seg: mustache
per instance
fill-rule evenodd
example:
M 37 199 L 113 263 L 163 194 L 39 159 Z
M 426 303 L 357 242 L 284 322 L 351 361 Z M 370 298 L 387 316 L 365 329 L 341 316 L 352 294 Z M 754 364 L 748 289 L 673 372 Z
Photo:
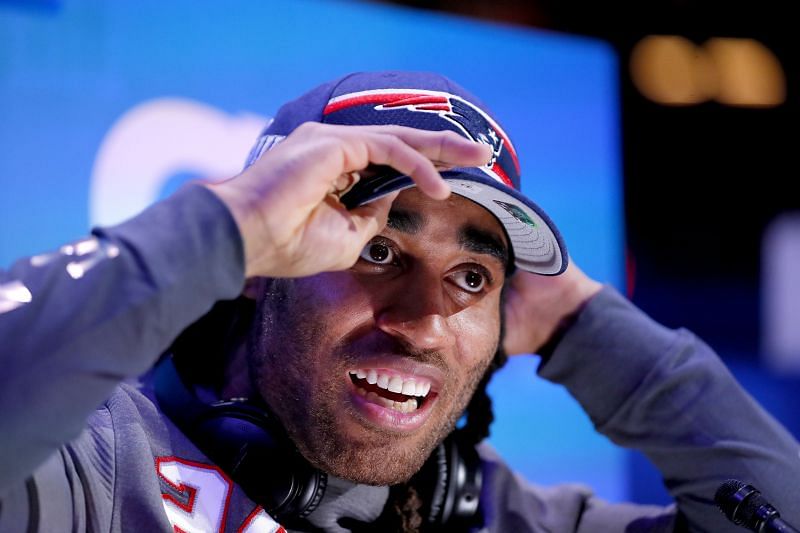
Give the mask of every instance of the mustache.
M 333 352 L 339 359 L 348 364 L 353 365 L 361 360 L 379 356 L 393 356 L 412 359 L 418 362 L 434 366 L 445 372 L 449 369 L 444 354 L 438 350 L 420 348 L 400 338 L 370 328 L 368 332 L 354 332 L 339 341 L 333 348 Z

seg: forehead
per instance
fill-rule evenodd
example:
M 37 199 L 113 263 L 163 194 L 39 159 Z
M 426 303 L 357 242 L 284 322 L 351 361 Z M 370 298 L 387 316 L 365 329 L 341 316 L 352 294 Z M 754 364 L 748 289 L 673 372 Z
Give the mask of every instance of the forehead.
M 510 257 L 508 239 L 502 226 L 493 214 L 481 206 L 466 198 L 453 194 L 446 200 L 433 200 L 419 192 L 415 187 L 402 192 L 392 205 L 387 222 L 387 232 L 393 231 L 414 237 L 413 241 L 426 248 L 442 251 L 450 247 L 492 257 L 505 269 L 509 269 Z
M 454 193 L 447 200 L 435 200 L 428 197 L 415 188 L 403 190 L 393 204 L 390 212 L 388 226 L 409 233 L 414 233 L 443 224 L 455 231 L 465 227 L 469 227 L 496 235 L 504 245 L 508 245 L 504 229 L 493 214 L 478 204 L 466 198 Z

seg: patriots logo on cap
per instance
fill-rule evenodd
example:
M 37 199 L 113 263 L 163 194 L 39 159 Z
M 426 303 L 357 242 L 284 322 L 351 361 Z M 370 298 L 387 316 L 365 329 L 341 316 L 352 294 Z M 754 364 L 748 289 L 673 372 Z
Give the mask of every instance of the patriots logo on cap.
M 443 119 L 451 125 L 448 129 L 452 129 L 474 141 L 489 145 L 492 149 L 492 159 L 481 170 L 492 178 L 513 188 L 518 187 L 519 163 L 514 149 L 505 133 L 491 117 L 480 109 L 459 96 L 444 92 L 414 89 L 376 89 L 346 94 L 332 98 L 328 103 L 323 113 L 326 117 L 342 111 L 359 109 L 358 114 L 350 115 L 340 123 L 380 123 L 405 125 L 425 129 L 443 129 L 434 122 Z M 416 119 L 398 119 L 387 112 L 400 110 L 409 111 L 419 115 Z M 377 115 L 363 116 L 367 112 L 388 113 L 384 119 Z M 432 120 L 427 120 L 420 115 L 429 115 Z
M 433 112 L 452 123 L 466 136 L 477 142 L 489 145 L 492 149 L 494 155 L 487 166 L 493 166 L 503 147 L 504 139 L 498 136 L 495 130 L 475 108 L 460 99 L 437 95 L 420 95 L 379 105 L 374 108 L 378 110 L 403 108 L 420 112 Z M 485 128 L 485 131 L 473 131 L 469 128 L 477 129 L 475 125 Z

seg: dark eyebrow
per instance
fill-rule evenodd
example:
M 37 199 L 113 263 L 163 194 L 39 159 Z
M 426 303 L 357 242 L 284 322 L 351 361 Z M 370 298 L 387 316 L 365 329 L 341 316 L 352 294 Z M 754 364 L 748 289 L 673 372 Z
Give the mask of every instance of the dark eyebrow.
M 497 235 L 468 225 L 461 228 L 459 232 L 459 242 L 462 247 L 475 253 L 486 254 L 494 257 L 499 260 L 505 269 L 507 269 L 509 260 L 509 255 L 507 247 Z
M 419 232 L 423 226 L 423 218 L 419 213 L 400 209 L 396 209 L 392 208 L 389 213 L 387 223 L 387 227 L 404 233 L 415 234 Z

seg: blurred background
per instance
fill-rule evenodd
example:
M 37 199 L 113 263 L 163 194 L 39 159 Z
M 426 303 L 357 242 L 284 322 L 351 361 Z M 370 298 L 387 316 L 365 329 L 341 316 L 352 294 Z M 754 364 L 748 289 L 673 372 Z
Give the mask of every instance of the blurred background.
M 800 436 L 800 201 L 791 185 L 795 175 L 798 57 L 789 28 L 788 3 L 701 2 L 686 0 L 621 3 L 492 0 L 370 1 L 347 0 L 243 1 L 103 2 L 99 0 L 0 0 L 0 227 L 0 268 L 8 268 L 15 258 L 47 250 L 80 237 L 93 225 L 119 222 L 193 178 L 224 178 L 238 171 L 260 128 L 281 104 L 320 83 L 354 70 L 402 69 L 433 70 L 448 75 L 484 99 L 512 137 L 522 160 L 523 189 L 550 213 L 564 233 L 573 258 L 592 275 L 616 286 L 662 324 L 694 330 L 718 351 L 746 388 L 796 435 Z M 491 384 L 498 412 L 491 442 L 533 483 L 585 482 L 609 501 L 669 502 L 658 475 L 640 454 L 617 449 L 594 433 L 587 418 L 564 391 L 535 379 L 536 358 L 515 359 Z
M 800 175 L 797 166 L 800 54 L 789 11 L 791 3 L 778 1 L 656 0 L 648 2 L 583 2 L 575 0 L 495 1 L 438 0 L 397 2 L 538 29 L 595 37 L 612 46 L 618 60 L 625 217 L 626 279 L 628 295 L 654 318 L 671 327 L 688 327 L 714 347 L 749 391 L 794 433 L 800 437 L 800 200 L 792 185 Z M 664 498 L 657 474 L 640 455 L 629 455 L 629 486 L 635 500 Z

